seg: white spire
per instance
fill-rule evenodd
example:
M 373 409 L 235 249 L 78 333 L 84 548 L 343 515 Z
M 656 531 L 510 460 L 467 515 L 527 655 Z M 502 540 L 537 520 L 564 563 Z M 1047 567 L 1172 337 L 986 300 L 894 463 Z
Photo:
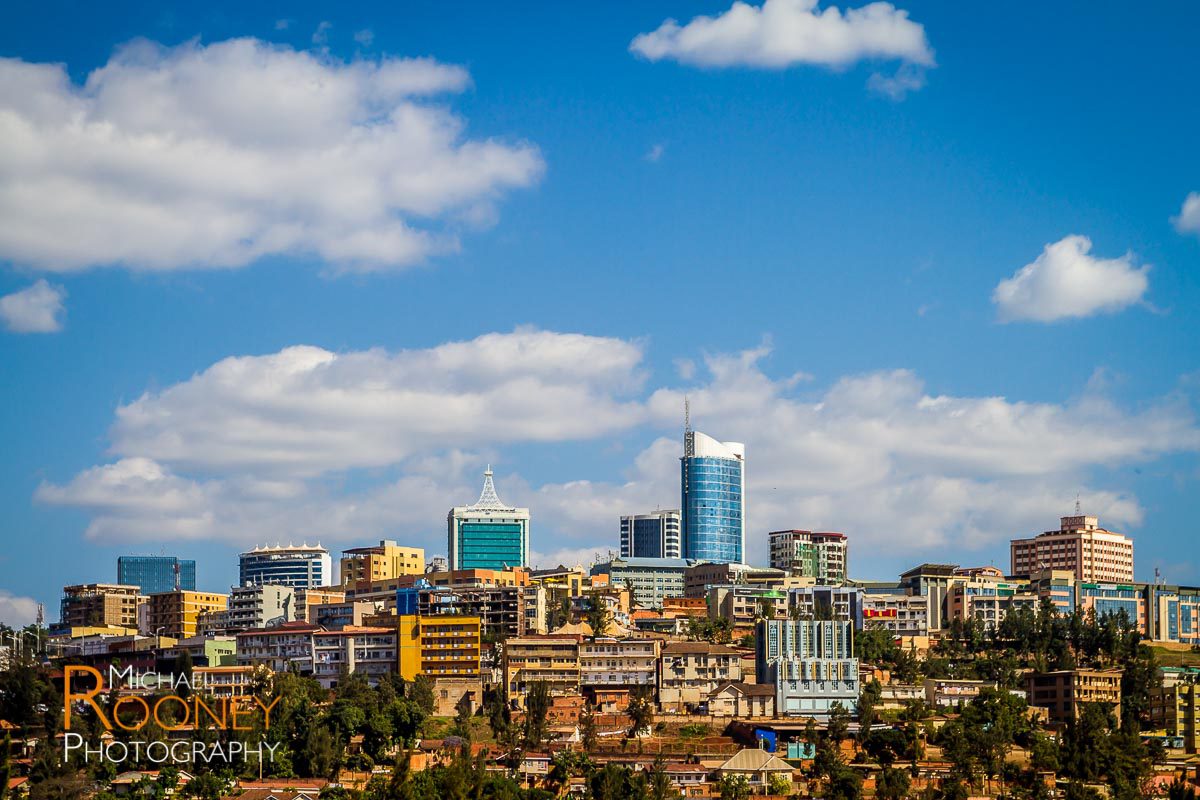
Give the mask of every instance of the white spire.
M 493 481 L 493 473 L 489 464 L 484 474 L 484 481 L 482 491 L 478 501 L 468 508 L 474 510 L 511 510 L 509 506 L 505 505 L 498 496 Z

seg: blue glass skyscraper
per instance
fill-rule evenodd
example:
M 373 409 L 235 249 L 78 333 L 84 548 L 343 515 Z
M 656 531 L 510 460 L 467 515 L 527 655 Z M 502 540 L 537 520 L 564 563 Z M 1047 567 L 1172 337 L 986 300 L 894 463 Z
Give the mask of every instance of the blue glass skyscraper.
M 196 585 L 196 565 L 194 560 L 183 560 L 168 556 L 123 556 L 118 558 L 118 570 L 117 583 L 123 585 L 139 586 L 143 595 L 173 591 L 177 588 L 194 592 Z M 178 565 L 178 588 L 176 584 L 176 569 Z
M 681 459 L 682 529 L 683 558 L 687 559 L 723 563 L 742 563 L 745 550 L 744 502 L 745 498 L 744 463 L 745 449 L 743 443 L 718 441 L 706 435 L 689 429 L 685 432 L 684 455 Z

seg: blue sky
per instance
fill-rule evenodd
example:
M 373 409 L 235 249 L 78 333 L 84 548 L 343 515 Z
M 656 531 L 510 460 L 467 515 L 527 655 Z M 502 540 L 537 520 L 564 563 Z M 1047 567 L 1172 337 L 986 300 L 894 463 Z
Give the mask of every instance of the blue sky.
M 1007 539 L 1052 527 L 1076 500 L 1137 540 L 1137 576 L 1200 583 L 1196 554 L 1200 285 L 1200 208 L 1184 204 L 1200 188 L 1193 48 L 1200 10 L 1184 3 L 1137 12 L 1088 4 L 1024 7 L 902 2 L 882 34 L 847 21 L 828 46 L 723 28 L 698 46 L 661 25 L 728 13 L 728 2 L 600 4 L 363 4 L 332 10 L 314 5 L 19 5 L 2 13 L 0 89 L 0 218 L 0 315 L 0 439 L 0 617 L 20 621 L 39 600 L 53 620 L 62 584 L 115 579 L 116 555 L 163 551 L 197 558 L 203 588 L 228 587 L 239 550 L 263 542 L 320 539 L 335 550 L 389 537 L 444 552 L 445 509 L 475 498 L 483 465 L 494 462 L 500 496 L 533 509 L 533 547 L 544 564 L 616 548 L 617 515 L 676 503 L 682 394 L 691 396 L 696 426 L 719 438 L 747 442 L 751 558 L 764 560 L 766 530 L 782 526 L 846 531 L 855 576 L 882 579 L 925 559 L 1007 565 Z M 901 98 L 871 88 L 900 75 L 913 84 Z M 292 102 L 288 88 L 314 82 L 335 89 Z M 660 50 L 630 52 L 634 37 L 654 31 Z M 365 132 L 379 133 L 378 147 L 354 150 Z

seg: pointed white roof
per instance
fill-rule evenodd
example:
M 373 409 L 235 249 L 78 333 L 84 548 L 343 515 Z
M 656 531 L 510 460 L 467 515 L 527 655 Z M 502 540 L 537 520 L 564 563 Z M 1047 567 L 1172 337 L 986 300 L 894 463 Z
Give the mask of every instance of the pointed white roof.
M 477 511 L 515 511 L 516 509 L 505 504 L 499 498 L 493 483 L 493 474 L 489 464 L 484 474 L 483 487 L 479 499 L 475 504 L 468 506 L 468 510 Z

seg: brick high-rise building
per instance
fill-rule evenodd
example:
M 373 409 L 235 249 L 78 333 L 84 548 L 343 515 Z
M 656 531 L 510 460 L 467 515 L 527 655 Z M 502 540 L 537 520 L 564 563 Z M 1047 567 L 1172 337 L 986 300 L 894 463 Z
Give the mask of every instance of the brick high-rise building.
M 1064 570 L 1073 572 L 1077 581 L 1112 583 L 1131 583 L 1134 579 L 1134 564 L 1133 541 L 1120 533 L 1112 532 L 1099 527 L 1097 517 L 1078 514 L 1061 518 L 1059 530 L 1045 532 L 1035 537 L 1011 540 L 1011 573 L 1015 576 L 1028 576 L 1043 570 Z

